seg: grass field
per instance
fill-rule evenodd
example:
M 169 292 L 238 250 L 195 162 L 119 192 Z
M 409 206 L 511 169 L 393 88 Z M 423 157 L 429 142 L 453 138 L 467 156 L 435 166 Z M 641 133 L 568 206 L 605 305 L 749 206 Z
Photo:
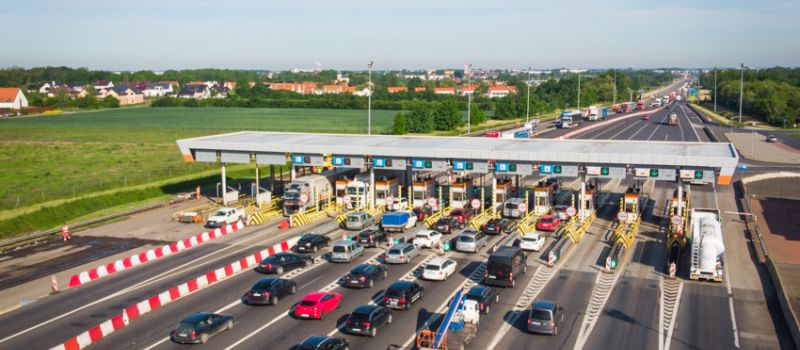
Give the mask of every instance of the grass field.
M 122 109 L 0 120 L 0 160 L 4 165 L 0 170 L 0 211 L 17 208 L 98 191 L 135 185 L 208 170 L 210 165 L 184 163 L 174 140 L 182 138 L 245 130 L 359 133 L 366 133 L 367 116 L 364 110 L 198 108 L 131 108 Z M 373 133 L 382 133 L 390 128 L 395 111 L 372 111 Z

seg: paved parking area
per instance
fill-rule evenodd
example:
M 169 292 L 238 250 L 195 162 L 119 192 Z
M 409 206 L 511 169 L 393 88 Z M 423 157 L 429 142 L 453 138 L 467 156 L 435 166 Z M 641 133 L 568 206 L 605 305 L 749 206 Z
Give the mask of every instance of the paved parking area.
M 793 164 L 800 164 L 800 150 L 784 144 L 780 142 L 772 143 L 766 142 L 764 136 L 758 133 L 746 132 L 725 133 L 725 135 L 733 143 L 742 156 L 749 159 L 767 162 Z

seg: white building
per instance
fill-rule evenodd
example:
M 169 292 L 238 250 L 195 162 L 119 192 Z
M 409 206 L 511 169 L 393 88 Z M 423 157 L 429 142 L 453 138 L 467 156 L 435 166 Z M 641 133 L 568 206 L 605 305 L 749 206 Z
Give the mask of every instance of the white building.
M 161 97 L 175 93 L 172 86 L 170 83 L 148 83 L 142 91 L 145 97 Z
M 28 101 L 21 89 L 17 88 L 0 88 L 0 109 L 15 109 L 17 110 L 28 107 Z

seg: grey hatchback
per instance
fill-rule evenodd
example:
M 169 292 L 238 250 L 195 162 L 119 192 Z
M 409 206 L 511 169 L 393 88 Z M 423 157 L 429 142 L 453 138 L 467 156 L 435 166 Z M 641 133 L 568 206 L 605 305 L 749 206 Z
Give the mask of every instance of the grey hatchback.
M 527 324 L 527 330 L 531 333 L 547 334 L 555 336 L 558 332 L 558 325 L 562 322 L 564 317 L 562 308 L 557 302 L 548 300 L 537 300 L 532 305 L 530 309 Z

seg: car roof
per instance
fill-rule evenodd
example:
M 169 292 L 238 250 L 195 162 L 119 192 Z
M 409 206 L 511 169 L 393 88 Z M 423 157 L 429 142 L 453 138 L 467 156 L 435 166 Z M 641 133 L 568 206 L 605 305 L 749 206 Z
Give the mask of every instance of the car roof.
M 301 300 L 306 301 L 318 301 L 323 297 L 329 293 L 323 292 L 313 292 L 308 294 Z
M 489 287 L 481 286 L 474 286 L 468 291 L 467 295 L 475 296 L 479 296 L 483 294 L 486 291 L 490 289 Z
M 557 304 L 555 301 L 547 300 L 537 300 L 532 304 L 532 308 L 537 309 L 553 309 L 555 308 Z
M 364 304 L 357 307 L 353 310 L 353 313 L 370 314 L 375 310 L 379 308 L 380 307 L 376 305 Z
M 393 283 L 386 289 L 405 289 L 414 284 L 414 282 L 406 281 L 397 281 Z
M 320 335 L 311 335 L 302 342 L 302 345 L 311 347 L 315 347 L 321 344 L 330 338 L 331 337 Z
M 441 266 L 442 264 L 451 259 L 447 259 L 438 257 L 431 260 L 426 264 L 429 265 L 436 265 Z
M 299 239 L 308 239 L 316 237 L 323 236 L 321 235 L 316 233 L 310 232 L 305 234 Z
M 336 242 L 335 241 L 334 245 L 350 245 L 355 243 L 354 241 L 344 240 L 340 240 Z
M 406 246 L 413 245 L 410 243 L 402 242 L 404 243 L 398 243 L 389 248 L 391 249 L 389 250 L 396 249 L 402 249 L 406 247 Z
M 463 231 L 459 234 L 462 235 L 469 236 L 478 235 L 479 233 L 478 231 L 470 230 L 468 229 Z
M 537 231 L 531 231 L 533 232 L 529 232 L 524 235 L 523 238 L 527 237 L 530 238 L 537 238 L 541 236 L 541 234 Z
M 214 315 L 212 313 L 204 312 L 200 312 L 187 317 L 182 320 L 181 319 L 181 323 L 195 323 L 212 315 Z
M 498 249 L 498 250 L 491 254 L 491 256 L 504 257 L 511 257 L 516 254 L 519 250 L 519 248 L 515 247 L 507 246 L 503 246 Z
M 368 264 L 360 264 L 352 269 L 351 272 L 362 272 L 368 268 L 375 266 L 376 265 Z

